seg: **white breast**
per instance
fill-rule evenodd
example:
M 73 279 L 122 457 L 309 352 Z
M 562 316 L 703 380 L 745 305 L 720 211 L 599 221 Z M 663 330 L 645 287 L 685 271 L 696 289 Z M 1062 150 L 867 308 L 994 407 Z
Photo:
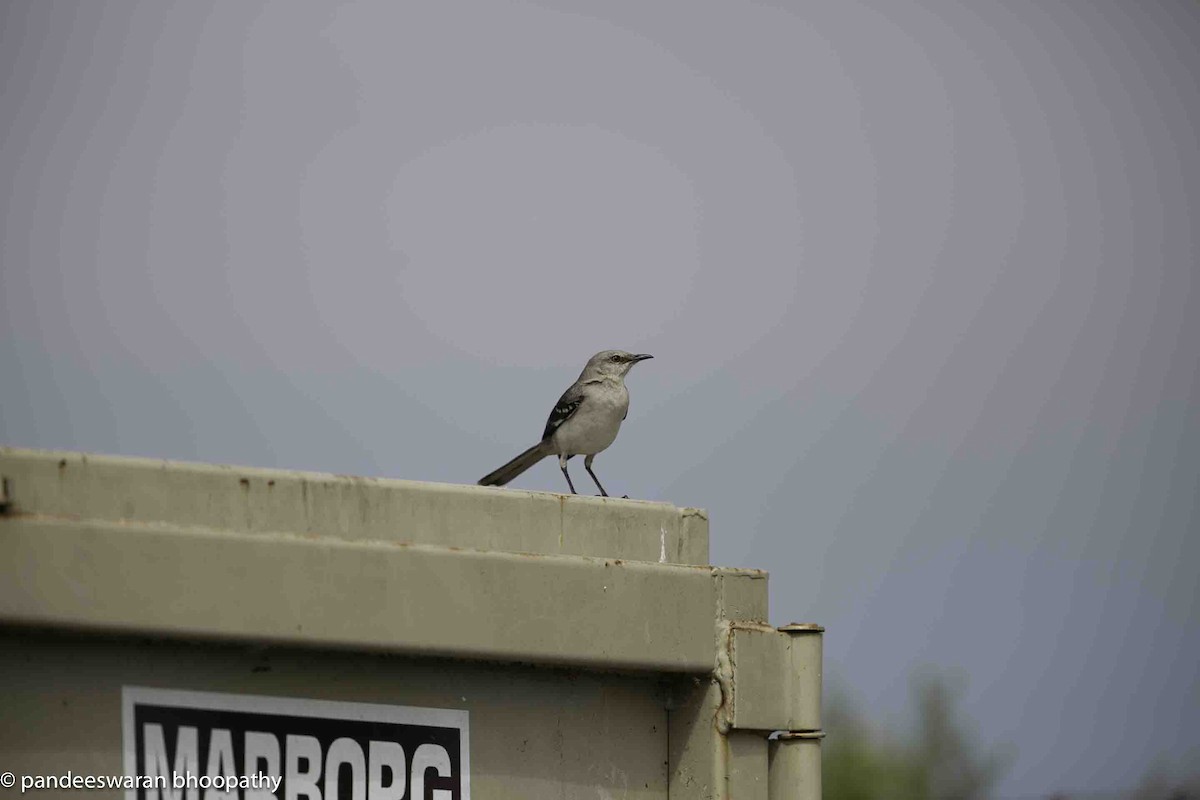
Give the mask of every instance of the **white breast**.
M 591 455 L 601 452 L 613 443 L 628 409 L 629 398 L 627 389 L 622 385 L 602 385 L 594 387 L 589 386 L 584 401 L 576 412 L 558 428 L 553 437 L 556 451 L 561 454 L 574 455 Z

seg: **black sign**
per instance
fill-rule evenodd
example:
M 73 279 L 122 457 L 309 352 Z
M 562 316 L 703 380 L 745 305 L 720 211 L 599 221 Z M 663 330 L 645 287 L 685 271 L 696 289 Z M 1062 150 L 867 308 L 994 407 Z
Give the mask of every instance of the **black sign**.
M 428 800 L 469 800 L 468 711 L 298 699 L 123 687 L 124 762 L 126 775 L 135 776 L 138 789 L 127 791 L 127 800 Z

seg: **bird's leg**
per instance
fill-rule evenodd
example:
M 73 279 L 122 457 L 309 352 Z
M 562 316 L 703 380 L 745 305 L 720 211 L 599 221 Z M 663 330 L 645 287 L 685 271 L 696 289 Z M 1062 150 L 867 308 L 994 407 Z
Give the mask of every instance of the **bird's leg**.
M 572 494 L 577 494 L 570 477 L 567 468 L 567 462 L 570 456 L 560 455 L 559 461 L 560 463 L 560 468 L 564 475 L 567 481 Z
M 594 457 L 592 454 L 585 457 L 584 465 L 586 470 L 592 478 L 595 483 L 600 490 L 602 496 L 608 497 L 608 495 L 595 474 L 592 469 L 592 462 Z

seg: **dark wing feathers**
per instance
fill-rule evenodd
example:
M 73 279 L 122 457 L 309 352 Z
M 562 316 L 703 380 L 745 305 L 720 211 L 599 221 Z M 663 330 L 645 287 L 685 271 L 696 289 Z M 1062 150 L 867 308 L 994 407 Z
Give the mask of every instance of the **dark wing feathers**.
M 568 390 L 559 400 L 548 418 L 543 436 L 543 440 L 550 437 L 554 431 L 575 413 L 583 401 L 583 394 L 577 391 Z

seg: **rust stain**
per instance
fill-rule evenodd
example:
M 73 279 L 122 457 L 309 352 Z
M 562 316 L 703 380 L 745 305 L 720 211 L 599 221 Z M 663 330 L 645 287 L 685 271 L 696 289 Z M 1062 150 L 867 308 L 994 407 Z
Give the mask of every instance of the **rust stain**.
M 729 623 L 722 623 L 718 629 L 718 645 L 716 666 L 712 675 L 722 693 L 720 703 L 714 713 L 714 725 L 721 735 L 720 740 L 725 743 L 725 734 L 731 729 L 734 710 L 734 677 L 733 672 L 734 650 L 733 625 Z
M 62 521 L 73 522 L 78 522 L 84 519 L 82 515 L 75 513 L 61 513 L 49 514 L 33 511 L 21 511 L 13 507 L 11 507 L 4 512 L 8 518 L 32 521 L 60 522 Z M 114 524 L 120 524 L 124 521 L 119 520 Z

